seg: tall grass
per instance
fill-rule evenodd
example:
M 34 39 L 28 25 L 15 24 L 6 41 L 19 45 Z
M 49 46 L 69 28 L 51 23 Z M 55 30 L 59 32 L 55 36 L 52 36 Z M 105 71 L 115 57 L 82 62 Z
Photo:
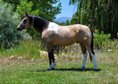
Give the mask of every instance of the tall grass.
M 10 49 L 6 49 L 5 51 L 5 49 L 1 49 L 0 52 L 0 56 L 9 56 L 7 57 L 12 56 L 18 56 L 28 58 L 39 58 L 40 57 L 41 43 L 39 41 L 35 40 L 30 40 L 24 41 L 26 40 L 22 41 L 21 40 L 20 44 L 16 45 Z

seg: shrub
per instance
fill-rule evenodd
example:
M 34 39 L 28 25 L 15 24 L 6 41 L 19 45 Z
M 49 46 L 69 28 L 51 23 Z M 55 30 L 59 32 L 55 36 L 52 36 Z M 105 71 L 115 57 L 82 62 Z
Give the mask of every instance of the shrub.
M 109 40 L 110 37 L 111 36 L 103 33 L 100 34 L 96 33 L 94 35 L 94 42 L 95 48 L 99 49 L 103 48 L 101 49 L 106 48 L 110 47 L 109 46 L 110 38 Z
M 10 4 L 4 3 L 4 2 L 0 0 L 0 48 L 8 48 L 12 47 L 15 43 L 17 43 L 20 38 L 21 38 L 20 34 L 16 31 L 15 32 L 16 28 L 16 27 L 19 21 L 18 20 L 18 15 L 17 14 L 13 12 L 13 8 Z

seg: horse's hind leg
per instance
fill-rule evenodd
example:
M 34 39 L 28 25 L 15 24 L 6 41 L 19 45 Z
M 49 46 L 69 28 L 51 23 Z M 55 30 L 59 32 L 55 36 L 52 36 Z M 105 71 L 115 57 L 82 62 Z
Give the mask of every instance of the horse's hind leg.
M 51 46 L 49 46 L 47 47 L 48 51 L 47 49 L 48 52 L 49 64 L 48 70 L 52 70 L 56 68 L 55 66 L 56 66 L 55 62 L 54 53 L 54 48 Z
M 95 58 L 95 54 L 93 50 L 90 46 L 86 46 L 86 48 L 91 56 L 92 58 L 92 59 L 94 65 L 94 69 L 97 69 L 96 59 Z
M 95 53 L 94 53 L 91 51 L 88 52 L 91 54 L 92 60 L 94 64 L 94 69 L 97 69 L 97 66 L 95 57 Z
M 81 68 L 83 71 L 85 68 L 86 61 L 87 55 L 86 48 L 81 44 L 80 44 L 83 55 L 82 67 Z

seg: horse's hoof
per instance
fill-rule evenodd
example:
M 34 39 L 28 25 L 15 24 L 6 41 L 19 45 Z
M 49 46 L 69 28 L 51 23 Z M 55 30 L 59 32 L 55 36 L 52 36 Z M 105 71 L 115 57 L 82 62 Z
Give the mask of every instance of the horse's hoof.
M 52 70 L 48 68 L 47 70 Z
M 95 71 L 99 71 L 99 69 L 94 68 L 93 70 Z
M 53 70 L 55 70 L 55 68 L 50 69 Z
M 50 67 L 46 70 L 51 70 L 53 68 Z
M 55 70 L 55 68 L 49 68 L 46 70 Z
M 83 67 L 79 70 L 84 71 L 85 69 L 85 67 Z

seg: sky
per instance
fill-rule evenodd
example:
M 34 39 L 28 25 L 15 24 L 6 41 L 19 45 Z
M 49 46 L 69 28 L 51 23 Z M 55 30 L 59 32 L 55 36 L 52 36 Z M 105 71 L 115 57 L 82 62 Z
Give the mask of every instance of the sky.
M 61 17 L 72 17 L 72 16 L 76 11 L 77 7 L 74 5 L 69 5 L 69 0 L 59 0 L 61 1 L 62 9 L 60 14 L 56 15 L 56 17 L 57 19 Z

